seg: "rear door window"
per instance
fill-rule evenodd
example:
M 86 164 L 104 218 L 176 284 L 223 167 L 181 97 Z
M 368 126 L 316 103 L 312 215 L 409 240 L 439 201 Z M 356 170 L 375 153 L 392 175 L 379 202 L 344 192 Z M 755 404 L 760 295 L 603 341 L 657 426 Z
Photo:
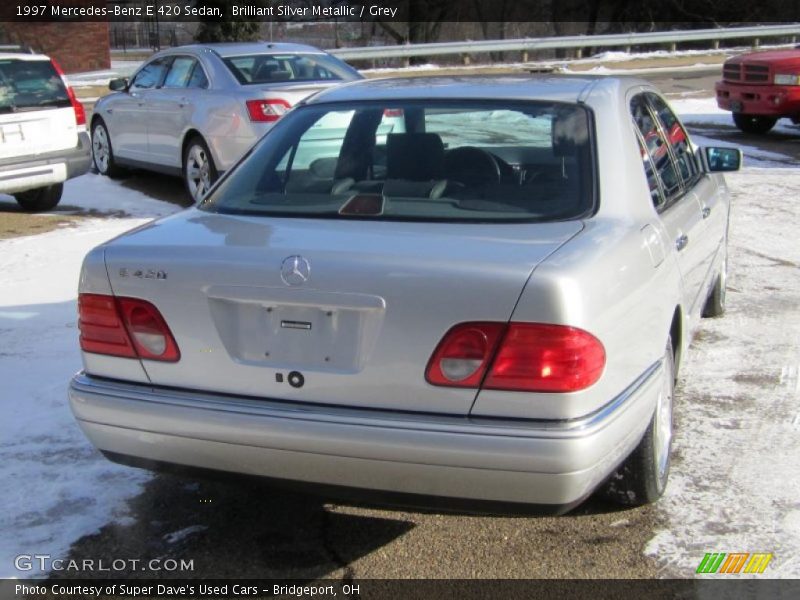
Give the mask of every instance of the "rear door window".
M 660 209 L 671 202 L 682 194 L 682 182 L 670 151 L 669 145 L 657 123 L 656 117 L 651 111 L 644 94 L 638 94 L 631 101 L 630 108 L 634 124 L 640 136 L 640 148 L 654 203 Z M 663 194 L 657 194 L 653 193 L 658 186 Z
M 186 87 L 190 78 L 196 62 L 193 58 L 187 57 L 176 57 L 172 62 L 168 72 L 164 81 L 163 87 L 168 88 L 179 88 Z
M 672 111 L 663 99 L 656 94 L 648 93 L 647 97 L 660 124 L 667 138 L 685 188 L 693 186 L 699 178 L 701 173 L 696 157 L 693 152 L 688 134 Z
M 0 64 L 0 112 L 9 112 L 22 109 L 28 110 L 41 108 L 66 107 L 72 106 L 63 82 L 51 63 L 46 60 L 33 60 L 1 59 Z

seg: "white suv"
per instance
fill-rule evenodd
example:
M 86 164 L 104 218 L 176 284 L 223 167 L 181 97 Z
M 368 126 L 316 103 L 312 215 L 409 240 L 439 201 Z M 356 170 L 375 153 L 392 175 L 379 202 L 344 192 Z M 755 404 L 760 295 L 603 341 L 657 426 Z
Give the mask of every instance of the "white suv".
M 91 164 L 90 142 L 86 127 L 85 111 L 66 81 L 63 72 L 55 61 L 44 55 L 10 51 L 0 46 L 0 193 L 13 195 L 22 208 L 29 211 L 51 210 L 61 199 L 64 181 L 87 172 Z

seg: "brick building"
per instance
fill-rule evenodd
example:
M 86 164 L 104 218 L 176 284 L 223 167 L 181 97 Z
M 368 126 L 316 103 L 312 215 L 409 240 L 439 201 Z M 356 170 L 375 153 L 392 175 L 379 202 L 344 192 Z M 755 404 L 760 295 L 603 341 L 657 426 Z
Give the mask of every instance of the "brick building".
M 22 44 L 55 58 L 67 73 L 72 73 L 105 69 L 110 68 L 109 24 L 101 21 L 71 20 L 44 22 L 22 22 L 0 21 L 0 44 Z M 97 0 L 71 0 L 70 5 L 75 6 L 85 3 L 98 6 Z

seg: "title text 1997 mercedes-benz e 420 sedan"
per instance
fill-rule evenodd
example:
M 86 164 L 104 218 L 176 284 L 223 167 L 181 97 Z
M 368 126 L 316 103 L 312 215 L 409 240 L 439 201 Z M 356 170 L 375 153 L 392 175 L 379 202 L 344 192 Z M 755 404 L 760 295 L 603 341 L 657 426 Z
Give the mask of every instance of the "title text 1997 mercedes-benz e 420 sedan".
M 742 157 L 737 149 L 694 148 L 678 119 L 653 87 L 640 80 L 578 77 L 381 80 L 351 83 L 316 95 L 291 111 L 214 187 L 201 205 L 142 227 L 91 251 L 84 262 L 79 291 L 80 340 L 85 368 L 70 383 L 71 408 L 88 438 L 112 460 L 150 467 L 177 465 L 366 490 L 476 501 L 513 502 L 566 511 L 601 486 L 626 505 L 652 502 L 663 493 L 669 471 L 674 379 L 699 317 L 724 311 L 729 200 L 721 171 L 738 169 Z

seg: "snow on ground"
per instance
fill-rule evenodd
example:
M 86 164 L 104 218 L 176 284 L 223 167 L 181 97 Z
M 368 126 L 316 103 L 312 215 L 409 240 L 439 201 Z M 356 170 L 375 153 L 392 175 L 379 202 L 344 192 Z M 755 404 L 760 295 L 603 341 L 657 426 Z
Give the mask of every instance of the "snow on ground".
M 13 558 L 20 554 L 44 553 L 62 559 L 72 542 L 115 519 L 125 519 L 126 502 L 149 477 L 142 472 L 113 465 L 94 451 L 78 428 L 67 405 L 67 384 L 72 374 L 81 368 L 76 321 L 76 292 L 81 261 L 89 249 L 156 216 L 177 212 L 179 207 L 145 197 L 103 177 L 89 174 L 66 183 L 62 204 L 101 211 L 124 209 L 131 214 L 88 219 L 75 228 L 64 228 L 45 234 L 0 241 L 0 381 L 4 381 L 0 397 L 0 448 L 0 532 L 0 577 L 31 576 L 36 572 L 16 572 Z
M 178 211 L 180 207 L 152 198 L 138 191 L 125 187 L 124 182 L 113 181 L 106 177 L 89 173 L 79 178 L 71 180 L 65 184 L 60 208 L 74 208 L 85 211 L 111 212 L 130 217 L 150 219 L 171 214 Z
M 604 51 L 582 59 L 576 59 L 570 62 L 574 64 L 583 64 L 595 62 L 625 62 L 631 60 L 648 60 L 656 58 L 668 58 L 697 56 L 730 55 L 753 51 L 752 46 L 740 46 L 732 48 L 685 50 L 674 51 L 656 50 L 644 52 Z M 795 46 L 791 44 L 784 44 L 780 45 L 760 45 L 761 50 L 791 49 Z
M 791 578 L 800 576 L 800 424 L 798 374 L 800 363 L 800 248 L 795 230 L 800 219 L 800 169 L 748 169 L 727 177 L 734 196 L 729 247 L 730 254 L 728 312 L 723 319 L 703 320 L 699 333 L 701 343 L 695 343 L 681 375 L 675 443 L 676 460 L 667 492 L 657 508 L 667 517 L 668 526 L 658 532 L 645 550 L 663 565 L 665 576 L 691 577 L 706 552 L 763 552 L 775 554 L 764 576 Z
M 645 551 L 659 562 L 666 577 L 691 577 L 706 552 L 762 552 L 775 554 L 764 576 L 787 578 L 800 577 L 800 480 L 797 469 L 800 464 L 800 378 L 800 246 L 796 242 L 796 226 L 800 219 L 800 168 L 749 168 L 726 177 L 733 195 L 729 248 L 728 314 L 722 319 L 704 320 L 681 375 L 676 411 L 675 462 L 667 492 L 657 507 L 668 523 L 651 541 Z M 697 125 L 718 124 L 722 113 L 716 109 L 713 99 L 673 101 L 678 113 Z M 745 154 L 751 156 L 759 149 L 745 148 Z
M 695 64 L 678 66 L 672 65 L 655 67 L 651 66 L 638 68 L 630 67 L 616 68 L 600 65 L 587 69 L 577 71 L 568 67 L 562 67 L 557 70 L 561 73 L 572 74 L 611 75 L 655 75 L 661 73 L 672 73 L 678 71 L 684 72 L 697 71 L 704 71 L 716 69 L 721 69 L 721 64 L 711 64 L 700 62 Z

